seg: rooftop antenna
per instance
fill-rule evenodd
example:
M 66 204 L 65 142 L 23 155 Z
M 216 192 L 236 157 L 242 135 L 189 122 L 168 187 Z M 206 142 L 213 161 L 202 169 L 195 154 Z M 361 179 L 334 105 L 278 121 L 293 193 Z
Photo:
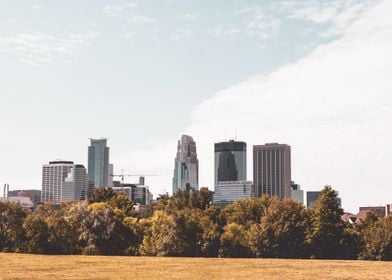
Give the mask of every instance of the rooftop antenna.
M 235 130 L 235 141 L 237 141 L 237 127 Z

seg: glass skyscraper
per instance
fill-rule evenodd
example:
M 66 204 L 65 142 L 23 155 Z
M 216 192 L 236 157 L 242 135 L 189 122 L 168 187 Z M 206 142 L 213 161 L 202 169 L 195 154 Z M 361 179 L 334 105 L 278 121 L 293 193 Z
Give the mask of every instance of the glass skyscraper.
M 92 182 L 95 188 L 102 187 L 108 187 L 111 180 L 108 177 L 112 175 L 109 172 L 109 147 L 107 147 L 107 139 L 91 139 L 91 144 L 88 148 L 88 173 L 90 181 Z
M 196 148 L 196 144 L 192 137 L 187 135 L 182 135 L 181 140 L 178 141 L 177 152 L 175 160 L 175 164 L 173 180 L 173 195 L 179 190 L 198 190 L 198 168 L 199 170 Z
M 232 140 L 228 142 L 221 142 L 215 144 L 215 186 L 220 182 L 246 181 L 247 173 L 246 152 L 246 143 Z

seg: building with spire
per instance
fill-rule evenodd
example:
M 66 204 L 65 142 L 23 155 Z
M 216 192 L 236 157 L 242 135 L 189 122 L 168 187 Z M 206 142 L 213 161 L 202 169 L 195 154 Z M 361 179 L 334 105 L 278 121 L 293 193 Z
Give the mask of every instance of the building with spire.
M 196 144 L 192 137 L 187 135 L 182 135 L 181 140 L 178 141 L 176 158 L 175 159 L 175 163 L 173 181 L 173 195 L 179 190 L 198 190 L 199 186 L 198 181 L 199 162 L 197 157 Z

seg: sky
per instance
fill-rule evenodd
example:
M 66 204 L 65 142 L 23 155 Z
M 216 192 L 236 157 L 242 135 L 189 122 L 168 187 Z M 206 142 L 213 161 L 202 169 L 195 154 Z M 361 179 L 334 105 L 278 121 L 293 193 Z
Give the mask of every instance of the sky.
M 86 165 L 89 138 L 108 137 L 111 159 L 116 173 L 158 174 L 146 180 L 155 196 L 170 191 L 177 141 L 183 133 L 192 135 L 197 143 L 200 172 L 200 186 L 213 187 L 213 143 L 234 138 L 248 143 L 248 179 L 252 180 L 252 145 L 270 142 L 286 143 L 292 147 L 292 178 L 304 191 L 317 190 L 328 184 L 338 190 L 344 209 L 357 213 L 358 206 L 379 205 L 391 202 L 392 188 L 392 77 L 392 2 L 388 0 L 315 0 L 282 1 L 220 0 L 213 1 L 167 0 L 119 1 L 0 0 L 0 184 L 9 183 L 11 189 L 41 187 L 42 164 L 57 159 L 69 160 Z

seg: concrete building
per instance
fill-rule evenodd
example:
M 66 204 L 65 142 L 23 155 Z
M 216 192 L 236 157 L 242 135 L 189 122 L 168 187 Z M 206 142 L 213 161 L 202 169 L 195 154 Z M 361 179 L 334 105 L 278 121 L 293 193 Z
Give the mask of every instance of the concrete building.
M 74 165 L 73 161 L 53 161 L 43 165 L 42 179 L 42 183 L 41 202 L 45 203 L 46 202 L 51 202 L 57 204 L 61 203 L 62 199 L 62 191 L 64 182 Z
M 231 181 L 229 182 L 238 181 L 247 181 L 247 154 L 246 143 L 232 140 L 228 142 L 215 143 L 215 178 L 214 182 L 215 186 L 222 182 Z
M 303 205 L 304 203 L 304 191 L 302 190 L 301 189 L 300 185 L 295 183 L 296 182 L 292 182 L 291 185 L 291 198 L 296 201 L 301 202 Z
M 173 187 L 172 190 L 174 195 L 178 190 L 198 190 L 199 172 L 199 164 L 197 156 L 196 144 L 192 137 L 187 135 L 182 135 L 181 140 L 178 141 L 177 152 L 175 160 L 174 174 L 172 183 Z
M 124 184 L 118 187 L 113 187 L 113 192 L 118 193 L 123 192 L 127 194 L 128 199 L 133 201 L 135 203 L 141 205 L 146 205 L 150 204 L 153 200 L 153 196 L 151 192 L 149 191 L 149 187 L 144 185 L 132 184 Z
M 29 197 L 33 204 L 34 208 L 35 209 L 41 202 L 41 190 L 27 189 L 19 189 L 21 190 L 16 190 L 8 191 L 8 196 L 11 197 L 18 197 L 20 196 L 25 197 Z
M 109 147 L 107 147 L 107 139 L 90 139 L 91 143 L 88 149 L 88 172 L 90 181 L 93 182 L 95 188 L 102 187 L 108 187 L 110 182 L 110 175 L 109 152 Z
M 290 145 L 274 143 L 268 143 L 266 144 L 253 146 L 253 170 L 254 182 L 253 180 L 255 191 L 257 196 L 261 196 L 267 194 L 271 196 L 277 196 L 283 199 L 291 198 L 291 150 Z
M 0 197 L 0 202 L 12 202 L 18 204 L 23 208 L 33 210 L 34 208 L 34 204 L 28 196 L 10 196 L 6 197 Z
M 73 166 L 65 179 L 64 183 L 63 183 L 61 200 L 62 202 L 83 200 L 87 199 L 90 192 L 92 191 L 90 187 L 89 179 L 86 168 L 83 165 L 77 164 Z
M 215 190 L 213 196 L 213 200 L 214 204 L 220 207 L 223 207 L 230 204 L 239 199 L 250 198 L 253 196 L 253 186 L 252 182 L 248 181 L 226 181 L 222 182 L 218 182 L 215 186 Z

